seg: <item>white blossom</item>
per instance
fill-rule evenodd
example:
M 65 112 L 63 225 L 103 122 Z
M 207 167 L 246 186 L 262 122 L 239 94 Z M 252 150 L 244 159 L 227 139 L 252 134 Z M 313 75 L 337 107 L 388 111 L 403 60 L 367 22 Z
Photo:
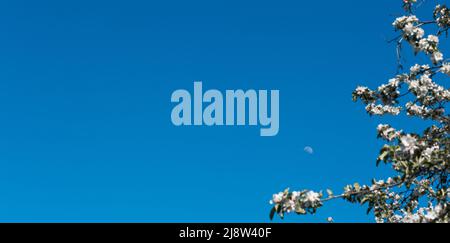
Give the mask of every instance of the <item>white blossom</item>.
M 318 193 L 311 191 L 310 191 L 306 193 L 306 200 L 312 203 L 316 203 L 316 202 L 320 201 L 320 197 Z
M 430 161 L 431 157 L 435 151 L 439 150 L 439 146 L 438 145 L 434 145 L 436 146 L 429 147 L 424 150 L 423 149 L 422 156 Z
M 369 114 L 376 115 L 381 115 L 388 114 L 397 115 L 400 113 L 401 109 L 400 107 L 396 107 L 387 105 L 380 105 L 370 104 L 366 106 L 366 110 Z
M 450 76 L 450 63 L 444 63 L 441 68 L 440 71 L 445 74 Z
M 431 58 L 432 58 L 433 63 L 437 63 L 443 60 L 443 54 L 441 52 L 437 51 L 433 53 Z
M 416 75 L 420 72 L 422 67 L 420 66 L 422 65 L 417 64 L 415 65 L 414 66 L 410 68 L 410 71 L 412 75 Z
M 377 129 L 379 136 L 386 140 L 391 141 L 398 137 L 399 136 L 401 132 L 395 130 L 395 129 L 388 125 L 384 124 L 379 124 L 381 125 L 378 125 Z
M 273 199 L 270 201 L 272 205 L 273 204 L 277 204 L 281 202 L 283 200 L 284 194 L 285 193 L 281 192 L 277 194 L 275 194 L 273 195 Z
M 394 223 L 429 223 L 434 221 L 437 220 L 444 210 L 442 205 L 440 204 L 435 205 L 437 206 L 430 205 L 429 207 L 423 208 L 419 208 L 415 213 L 403 211 L 403 215 L 395 215 L 390 218 L 390 221 Z
M 433 35 L 429 35 L 427 39 L 430 43 L 438 44 L 439 42 L 439 38 L 437 36 Z
M 407 136 L 402 136 L 400 139 L 401 143 L 403 146 L 404 151 L 409 153 L 412 154 L 413 154 L 416 149 L 418 149 L 417 143 L 417 139 L 412 136 L 409 134 L 405 135 Z

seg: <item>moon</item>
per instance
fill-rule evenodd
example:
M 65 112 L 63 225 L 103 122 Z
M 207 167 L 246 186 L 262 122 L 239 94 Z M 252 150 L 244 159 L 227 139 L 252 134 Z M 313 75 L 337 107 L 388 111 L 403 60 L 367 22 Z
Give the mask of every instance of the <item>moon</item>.
M 313 154 L 314 152 L 313 148 L 309 146 L 307 146 L 304 148 L 304 152 L 308 153 L 309 154 Z

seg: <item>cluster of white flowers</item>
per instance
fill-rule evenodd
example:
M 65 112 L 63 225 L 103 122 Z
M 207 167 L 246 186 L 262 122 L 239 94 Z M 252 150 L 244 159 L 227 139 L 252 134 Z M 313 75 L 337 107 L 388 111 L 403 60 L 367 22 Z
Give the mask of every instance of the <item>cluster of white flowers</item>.
M 434 64 L 435 64 L 443 60 L 443 55 L 438 49 L 439 39 L 436 35 L 430 35 L 426 38 L 421 38 L 416 44 L 415 42 L 415 46 L 419 51 L 423 51 L 427 54 L 431 54 L 431 59 Z
M 270 199 L 270 204 L 277 204 L 281 202 L 282 202 L 282 201 L 284 198 L 284 194 L 283 192 L 279 192 L 281 193 L 273 194 L 273 197 L 271 201 Z
M 400 139 L 402 147 L 402 150 L 408 153 L 413 154 L 416 149 L 418 149 L 417 143 L 417 139 L 409 134 L 406 135 L 401 137 Z
M 401 132 L 402 131 L 397 131 L 389 125 L 383 124 L 381 124 L 377 126 L 378 136 L 388 141 L 392 141 L 400 136 Z
M 429 115 L 430 111 L 430 109 L 429 109 L 423 105 L 420 106 L 414 103 L 410 102 L 409 102 L 405 105 L 407 109 L 407 114 L 410 116 L 418 116 L 425 117 Z
M 420 21 L 419 20 L 416 16 L 412 15 L 410 16 L 403 16 L 396 18 L 392 25 L 397 29 L 400 30 L 404 29 L 408 24 L 416 24 Z M 422 34 L 421 38 L 423 36 Z
M 422 157 L 428 160 L 431 160 L 432 156 L 435 152 L 440 150 L 440 149 L 439 145 L 435 145 L 431 147 L 428 147 L 422 151 Z
M 423 207 L 418 209 L 415 213 L 409 212 L 402 210 L 402 215 L 393 215 L 389 220 L 390 222 L 395 223 L 429 223 L 437 221 L 439 222 L 441 216 L 444 211 L 444 205 L 440 204 L 435 205 L 437 206 L 429 205 L 430 206 L 425 208 Z
M 428 65 L 422 65 L 416 64 L 410 68 L 410 75 L 414 77 L 418 75 L 419 73 L 423 71 L 427 71 L 430 70 L 430 66 Z
M 366 102 L 367 103 L 376 101 L 377 97 L 375 92 L 371 90 L 367 87 L 360 86 L 356 88 L 356 89 L 353 93 L 354 100 L 356 97 L 360 98 Z
M 444 63 L 441 68 L 440 71 L 445 74 L 450 76 L 450 63 Z
M 415 15 L 408 16 L 403 16 L 396 19 L 393 23 L 394 29 L 402 31 L 402 36 L 415 50 L 417 52 L 421 51 L 424 52 L 430 56 L 433 63 L 436 64 L 443 60 L 443 54 L 439 50 L 438 46 L 439 42 L 439 38 L 434 35 L 430 35 L 426 38 L 424 38 L 425 32 L 421 26 L 423 25 Z
M 273 209 L 275 213 L 276 212 L 281 215 L 286 212 L 287 213 L 295 212 L 298 214 L 305 214 L 309 212 L 314 212 L 319 207 L 323 205 L 321 199 L 323 194 L 308 190 L 302 191 L 294 191 L 290 193 L 288 189 L 283 192 L 278 193 L 273 195 L 272 201 L 271 199 L 269 203 L 275 205 Z
M 271 204 L 279 205 L 281 207 L 280 210 L 286 212 L 290 213 L 291 211 L 295 210 L 295 204 L 297 199 L 296 196 L 291 195 L 291 196 L 287 193 L 283 192 L 279 192 L 281 193 L 274 194 L 272 200 L 270 201 L 270 205 Z
M 312 191 L 308 191 L 305 196 L 305 202 L 306 202 L 310 205 L 312 206 L 318 204 L 316 203 L 320 202 L 320 194 L 316 192 Z
M 366 110 L 369 114 L 374 115 L 382 115 L 389 114 L 396 115 L 400 114 L 401 108 L 401 107 L 392 106 L 388 105 L 376 105 L 372 103 L 366 106 Z
M 444 30 L 449 28 L 450 26 L 450 9 L 444 5 L 437 5 L 434 11 L 434 17 L 436 21 L 438 26 Z
M 370 92 L 369 88 L 367 87 L 362 86 L 358 86 L 355 91 L 358 96 L 361 96 L 368 92 Z
M 399 86 L 403 80 L 404 76 L 399 76 L 389 80 L 389 82 L 378 87 L 378 94 L 383 104 L 394 104 L 395 99 L 399 98 L 400 93 L 399 89 L 398 91 Z
M 411 79 L 406 80 L 405 82 L 408 86 L 410 92 L 416 96 L 418 102 L 422 104 L 427 106 L 431 106 L 439 102 L 444 101 L 450 101 L 450 90 L 446 89 L 442 86 L 435 83 L 430 77 L 434 74 L 429 71 L 424 71 L 422 75 L 418 79 L 416 76 L 416 70 L 414 66 L 411 75 Z M 407 111 L 414 115 L 421 115 L 408 110 Z M 427 109 L 422 109 L 423 113 Z M 409 106 L 413 105 L 409 102 Z

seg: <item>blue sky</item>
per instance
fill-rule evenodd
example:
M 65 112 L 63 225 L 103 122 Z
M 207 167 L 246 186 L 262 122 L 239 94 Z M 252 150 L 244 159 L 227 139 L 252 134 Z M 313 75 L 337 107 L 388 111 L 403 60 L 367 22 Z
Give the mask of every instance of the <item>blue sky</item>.
M 381 144 L 376 138 L 376 127 L 380 120 L 366 115 L 363 106 L 351 102 L 351 92 L 359 83 L 373 87 L 389 79 L 396 72 L 395 47 L 386 43 L 387 38 L 395 37 L 390 24 L 401 12 L 401 1 L 384 0 L 380 1 L 229 1 L 19 1 L 0 2 L 0 221 L 55 222 L 269 222 L 270 195 L 286 188 L 332 189 L 338 193 L 344 185 L 356 182 L 368 183 L 372 177 L 381 178 L 390 175 L 389 168 L 375 168 L 375 159 Z M 252 127 L 174 127 L 170 121 L 171 93 L 177 89 L 192 89 L 194 80 L 201 80 L 205 89 L 280 89 L 280 131 L 277 137 L 259 137 L 259 129 Z M 365 209 L 336 200 L 313 216 L 290 216 L 283 222 L 324 222 L 329 215 L 339 222 L 371 222 L 373 217 L 365 215 Z M 420 123 L 400 117 L 392 122 L 407 128 L 418 130 Z M 311 146 L 315 152 L 310 154 L 303 152 L 304 146 Z

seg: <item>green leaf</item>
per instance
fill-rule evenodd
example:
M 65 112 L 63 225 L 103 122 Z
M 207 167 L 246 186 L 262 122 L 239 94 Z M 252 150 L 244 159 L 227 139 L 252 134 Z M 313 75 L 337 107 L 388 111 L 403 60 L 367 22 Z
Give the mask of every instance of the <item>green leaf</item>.
M 369 214 L 373 208 L 372 206 L 369 206 L 366 212 L 366 214 Z
M 366 203 L 369 199 L 370 198 L 365 197 L 361 200 L 360 204 L 362 205 Z
M 377 160 L 377 164 L 376 164 L 378 167 L 381 161 L 385 161 L 385 160 L 389 153 L 390 152 L 386 150 L 382 152 L 379 156 Z
M 275 207 L 273 207 L 270 212 L 270 220 L 273 220 L 275 214 L 277 210 L 276 211 Z
M 296 213 L 299 214 L 306 214 L 306 213 L 305 209 L 304 209 L 300 207 L 299 207 L 297 208 L 296 209 Z

